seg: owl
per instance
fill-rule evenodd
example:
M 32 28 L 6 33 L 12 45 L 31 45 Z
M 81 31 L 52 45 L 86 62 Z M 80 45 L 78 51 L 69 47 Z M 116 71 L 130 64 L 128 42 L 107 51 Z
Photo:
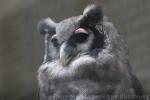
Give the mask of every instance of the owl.
M 114 26 L 103 13 L 103 12 L 100 6 L 92 5 L 88 5 L 84 10 L 82 15 L 76 16 L 71 17 L 61 21 L 58 23 L 54 22 L 51 18 L 45 18 L 39 21 L 38 26 L 38 31 L 44 36 L 45 48 L 44 60 L 40 67 L 38 71 L 38 80 L 40 91 L 40 100 L 144 100 L 142 97 L 143 93 L 143 89 L 140 83 L 137 78 L 133 75 L 128 58 L 128 52 L 126 44 L 122 36 L 118 32 Z

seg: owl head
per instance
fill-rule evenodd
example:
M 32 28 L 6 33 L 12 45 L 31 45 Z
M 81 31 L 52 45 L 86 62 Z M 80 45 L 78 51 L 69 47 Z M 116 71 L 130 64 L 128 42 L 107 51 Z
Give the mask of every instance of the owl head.
M 103 31 L 102 33 L 102 28 L 100 28 L 101 24 L 103 21 L 103 17 L 104 17 L 100 6 L 91 5 L 86 7 L 82 14 L 78 16 L 74 16 L 59 22 L 59 23 L 54 22 L 51 18 L 46 18 L 41 20 L 38 25 L 38 29 L 40 32 L 40 33 L 44 35 L 49 34 L 50 36 L 50 41 L 48 41 L 50 46 L 54 49 L 50 49 L 49 48 L 50 52 L 55 51 L 57 51 L 57 54 L 53 55 L 54 56 L 59 55 L 56 60 L 59 60 L 62 65 L 67 65 L 73 60 L 83 55 L 96 55 L 95 53 L 103 48 L 104 48 L 105 41 L 104 43 L 105 36 Z

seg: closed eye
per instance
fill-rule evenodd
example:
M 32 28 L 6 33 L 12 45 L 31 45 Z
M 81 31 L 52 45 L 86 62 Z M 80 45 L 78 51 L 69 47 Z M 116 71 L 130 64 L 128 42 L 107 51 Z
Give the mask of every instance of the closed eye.
M 71 42 L 72 41 L 78 43 L 82 43 L 86 41 L 89 35 L 90 34 L 84 33 L 77 33 L 73 35 L 70 37 Z

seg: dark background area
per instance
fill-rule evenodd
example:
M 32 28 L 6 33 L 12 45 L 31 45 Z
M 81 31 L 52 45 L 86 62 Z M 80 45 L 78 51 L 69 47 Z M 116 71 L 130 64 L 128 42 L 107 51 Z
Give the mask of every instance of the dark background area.
M 37 100 L 38 96 L 37 75 L 37 71 L 42 61 L 44 48 L 43 43 L 43 39 L 41 35 L 37 32 L 36 27 L 38 21 L 42 18 L 46 17 L 50 17 L 57 22 L 69 17 L 77 15 L 82 14 L 83 9 L 90 3 L 94 3 L 102 5 L 105 13 L 111 20 L 119 31 L 120 31 L 127 41 L 130 53 L 130 61 L 133 68 L 133 71 L 142 83 L 147 94 L 150 94 L 150 66 L 149 68 L 150 62 L 150 28 L 150 0 L 94 0 L 34 0 L 0 0 L 0 100 Z

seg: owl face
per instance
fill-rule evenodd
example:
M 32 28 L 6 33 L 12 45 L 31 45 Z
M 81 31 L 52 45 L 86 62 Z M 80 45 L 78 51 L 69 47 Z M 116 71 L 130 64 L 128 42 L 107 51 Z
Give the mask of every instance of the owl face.
M 64 39 L 59 43 L 61 44 L 60 47 L 60 61 L 62 64 L 63 65 L 69 64 L 69 62 L 75 58 L 76 58 L 82 55 L 87 53 L 90 49 L 92 44 L 93 44 L 94 36 L 93 32 L 87 28 L 79 27 L 75 28 L 74 31 L 69 35 L 71 36 L 67 36 L 69 37 Z M 57 34 L 56 35 L 57 37 Z
M 89 54 L 91 52 L 96 49 L 101 49 L 103 46 L 104 42 L 103 37 L 104 39 L 103 33 L 99 32 L 96 28 L 96 25 L 102 21 L 103 17 L 103 15 L 100 7 L 98 7 L 91 5 L 92 6 L 88 6 L 84 11 L 82 15 L 69 18 L 62 21 L 58 23 L 56 23 L 52 20 L 49 18 L 45 19 L 43 23 L 42 21 L 39 26 L 42 27 L 41 32 L 42 33 L 48 33 L 53 34 L 50 40 L 51 44 L 52 44 L 53 48 L 57 49 L 57 54 L 60 56 L 56 59 L 60 62 L 61 65 L 66 66 L 72 61 L 80 57 L 81 56 Z M 43 30 L 44 29 L 46 30 Z

